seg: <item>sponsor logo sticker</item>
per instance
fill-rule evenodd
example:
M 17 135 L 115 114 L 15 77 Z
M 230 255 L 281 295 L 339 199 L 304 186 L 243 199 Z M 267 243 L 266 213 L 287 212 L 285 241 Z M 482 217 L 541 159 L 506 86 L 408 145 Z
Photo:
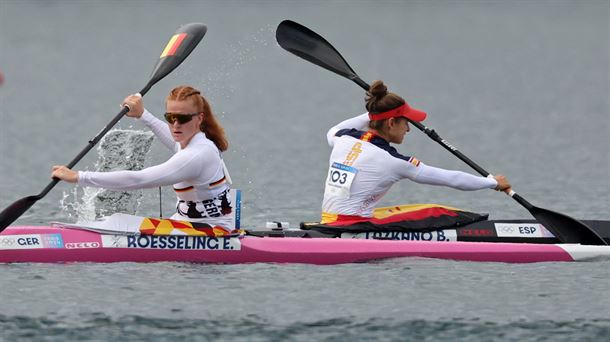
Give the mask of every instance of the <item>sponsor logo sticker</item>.
M 471 228 L 459 228 L 459 234 L 460 236 L 469 237 L 493 237 L 495 232 L 491 229 Z
M 64 248 L 64 244 L 63 239 L 61 234 L 42 234 L 41 237 L 43 248 Z
M 534 238 L 553 237 L 555 236 L 542 225 L 537 223 L 494 223 L 496 231 L 498 237 L 517 237 Z
M 0 249 L 10 250 L 19 249 L 31 249 L 54 248 L 63 248 L 64 246 L 63 239 L 61 234 L 25 234 L 21 235 L 12 235 L 0 236 Z
M 352 233 L 342 233 L 340 238 L 361 239 L 392 240 L 409 241 L 429 241 L 440 242 L 457 241 L 457 235 L 455 230 L 439 230 L 441 231 L 419 232 L 374 232 Z
M 100 248 L 101 246 L 102 245 L 98 242 L 93 241 L 89 242 L 75 242 L 65 243 L 65 248 L 70 249 L 76 249 L 95 248 Z
M 235 237 L 219 237 L 197 236 L 158 235 L 121 236 L 119 235 L 102 235 L 102 246 L 108 248 L 127 248 L 150 249 L 190 250 L 241 250 L 241 242 L 239 238 Z

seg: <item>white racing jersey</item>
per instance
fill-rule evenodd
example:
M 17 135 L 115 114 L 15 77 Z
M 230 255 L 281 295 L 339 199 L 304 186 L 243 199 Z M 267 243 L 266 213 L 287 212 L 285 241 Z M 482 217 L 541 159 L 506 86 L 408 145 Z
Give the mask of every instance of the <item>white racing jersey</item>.
M 365 217 L 372 217 L 375 206 L 387 192 L 393 184 L 402 179 L 406 178 L 419 183 L 425 184 L 446 186 L 462 190 L 494 189 L 497 185 L 497 181 L 492 178 L 480 177 L 463 172 L 446 170 L 426 165 L 414 157 L 402 155 L 384 139 L 369 131 L 362 130 L 368 126 L 369 121 L 368 112 L 354 118 L 348 119 L 331 128 L 327 134 L 328 143 L 333 148 L 329 162 L 329 170 L 326 181 L 322 207 L 323 217 L 327 215 L 349 215 Z
M 172 185 L 178 198 L 177 205 L 177 211 L 170 219 L 201 222 L 228 227 L 232 226 L 232 217 L 228 214 L 234 211 L 234 204 L 229 203 L 230 179 L 219 150 L 214 143 L 201 132 L 194 135 L 187 146 L 183 149 L 173 139 L 168 125 L 145 110 L 140 120 L 150 128 L 161 142 L 175 154 L 164 163 L 146 168 L 138 171 L 124 171 L 102 172 L 79 171 L 78 180 L 78 185 L 103 188 L 113 190 L 131 190 Z

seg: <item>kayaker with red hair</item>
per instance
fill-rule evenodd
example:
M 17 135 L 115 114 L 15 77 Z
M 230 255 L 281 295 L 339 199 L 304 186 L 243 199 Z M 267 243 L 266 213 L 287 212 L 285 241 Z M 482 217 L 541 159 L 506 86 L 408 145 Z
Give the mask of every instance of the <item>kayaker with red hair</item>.
M 366 95 L 366 113 L 344 121 L 331 128 L 327 134 L 328 143 L 332 148 L 322 207 L 322 225 L 343 220 L 358 222 L 373 218 L 375 206 L 395 182 L 406 178 L 418 183 L 445 186 L 462 190 L 496 189 L 502 191 L 508 191 L 510 185 L 504 176 L 498 175 L 492 178 L 482 177 L 459 171 L 454 171 L 433 167 L 425 164 L 414 157 L 400 154 L 391 144 L 401 144 L 406 133 L 410 131 L 408 119 L 419 122 L 424 120 L 428 114 L 420 110 L 410 107 L 402 97 L 388 91 L 385 84 L 379 80 L 372 83 Z
M 177 220 L 184 220 L 208 223 L 213 226 L 217 225 L 227 228 L 232 228 L 232 203 L 229 204 L 230 178 L 220 152 L 227 151 L 228 144 L 223 127 L 217 121 L 208 102 L 197 89 L 189 86 L 180 86 L 172 89 L 166 100 L 166 112 L 164 116 L 167 123 L 160 120 L 144 108 L 142 97 L 138 94 L 126 97 L 122 105 L 130 108 L 126 115 L 137 119 L 150 128 L 161 142 L 175 154 L 164 163 L 137 171 L 92 172 L 71 170 L 64 166 L 53 166 L 52 176 L 65 181 L 81 185 L 116 190 L 130 190 L 172 185 L 177 196 L 176 212 L 171 218 Z

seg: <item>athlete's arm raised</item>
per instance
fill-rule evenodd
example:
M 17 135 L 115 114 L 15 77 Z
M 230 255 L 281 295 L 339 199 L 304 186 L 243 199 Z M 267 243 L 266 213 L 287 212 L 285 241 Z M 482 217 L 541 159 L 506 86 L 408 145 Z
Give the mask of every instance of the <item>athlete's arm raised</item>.
M 334 146 L 334 139 L 336 138 L 336 134 L 339 130 L 344 129 L 355 129 L 362 130 L 368 127 L 369 120 L 368 113 L 364 113 L 355 117 L 345 120 L 334 126 L 327 132 L 327 140 L 330 147 Z

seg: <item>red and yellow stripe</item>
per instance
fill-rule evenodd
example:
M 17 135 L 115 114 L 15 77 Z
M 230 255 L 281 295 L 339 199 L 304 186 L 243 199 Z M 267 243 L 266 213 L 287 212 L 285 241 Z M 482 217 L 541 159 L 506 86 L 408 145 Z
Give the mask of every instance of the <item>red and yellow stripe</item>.
M 181 34 L 176 34 L 172 37 L 163 51 L 160 57 L 161 58 L 174 55 L 181 44 L 187 36 L 187 33 L 179 33 Z
M 373 133 L 369 131 L 367 132 L 361 136 L 360 140 L 362 140 L 366 142 L 370 142 L 373 137 L 374 137 L 374 133 Z
M 226 179 L 227 178 L 223 177 L 219 180 L 209 184 L 209 188 L 212 188 L 219 185 L 223 184 L 226 180 Z
M 417 167 L 419 166 L 420 162 L 419 160 L 414 157 L 411 157 L 409 160 L 410 163 Z
M 410 205 L 403 205 L 388 207 L 375 208 L 373 212 L 373 217 L 366 217 L 351 215 L 334 214 L 325 212 L 322 213 L 321 224 L 325 224 L 339 227 L 353 225 L 364 222 L 369 222 L 375 224 L 380 225 L 405 221 L 413 221 L 424 220 L 443 216 L 456 217 L 465 211 L 460 209 L 436 204 L 412 204 Z
M 189 191 L 194 189 L 193 185 L 188 187 L 179 189 L 174 188 L 174 191 L 180 193 L 180 192 L 184 192 Z
M 196 223 L 166 219 L 145 218 L 141 223 L 140 228 L 140 233 L 144 235 L 178 235 L 201 236 L 226 236 L 231 234 L 231 231 L 219 226 L 214 226 L 204 223 Z

